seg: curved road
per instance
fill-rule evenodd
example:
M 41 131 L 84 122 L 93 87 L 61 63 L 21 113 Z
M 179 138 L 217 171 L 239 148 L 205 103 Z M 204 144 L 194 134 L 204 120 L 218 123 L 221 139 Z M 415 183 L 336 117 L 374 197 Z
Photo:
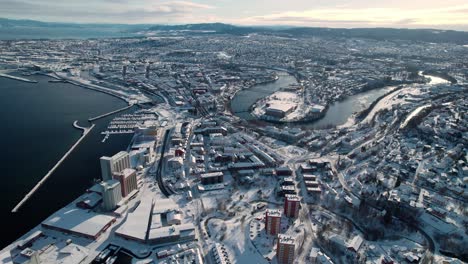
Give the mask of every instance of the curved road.
M 167 144 L 169 138 L 170 130 L 165 130 L 165 135 L 163 140 L 163 144 L 161 148 L 161 153 L 157 168 L 155 177 L 156 177 L 157 182 L 160 189 L 165 196 L 168 197 L 174 193 L 173 191 L 166 187 L 163 181 L 162 176 L 162 170 L 163 162 Z

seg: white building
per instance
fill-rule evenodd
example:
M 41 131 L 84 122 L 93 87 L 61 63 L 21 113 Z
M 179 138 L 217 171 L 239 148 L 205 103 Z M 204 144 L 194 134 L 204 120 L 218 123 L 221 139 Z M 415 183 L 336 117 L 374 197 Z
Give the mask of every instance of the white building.
M 15 264 L 39 264 L 40 262 L 39 256 L 38 252 L 32 249 L 28 248 L 26 248 L 17 256 L 14 258 L 12 263 Z
M 116 180 L 109 180 L 107 181 L 101 182 L 100 184 L 102 188 L 103 204 L 105 210 L 112 210 L 116 208 L 117 204 L 121 201 L 122 197 L 120 182 Z
M 113 173 L 118 172 L 120 172 L 125 169 L 131 167 L 130 162 L 129 154 L 125 151 L 122 151 L 111 157 L 108 157 L 104 156 L 100 158 L 100 160 L 102 179 L 105 181 L 111 180 L 113 177 Z
M 171 211 L 166 214 L 167 219 L 167 223 L 170 225 L 180 225 L 182 221 L 182 214 L 176 211 Z

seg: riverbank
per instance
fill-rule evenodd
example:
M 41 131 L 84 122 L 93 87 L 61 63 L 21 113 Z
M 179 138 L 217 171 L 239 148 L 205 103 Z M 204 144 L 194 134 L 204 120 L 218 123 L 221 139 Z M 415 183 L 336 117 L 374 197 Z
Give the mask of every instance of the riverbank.
M 405 86 L 401 85 L 396 88 L 381 96 L 372 102 L 372 104 L 366 109 L 358 113 L 357 113 L 355 118 L 358 119 L 355 121 L 360 121 L 364 120 L 367 116 L 378 103 L 384 98 L 391 94 L 404 88 L 404 87 Z
M 254 85 L 248 88 L 237 90 L 232 96 L 228 105 L 228 109 L 232 114 L 237 116 L 242 119 L 247 120 L 251 120 L 256 119 L 250 114 L 251 106 L 253 105 L 260 99 L 272 94 L 278 90 L 283 87 L 287 87 L 292 84 L 297 84 L 297 81 L 293 75 L 279 71 L 277 71 L 278 80 L 260 84 Z
M 426 70 L 421 73 L 423 76 L 428 77 L 432 79 L 434 77 L 442 79 L 453 84 L 457 84 L 457 80 L 453 77 L 451 76 L 447 73 L 441 72 L 434 70 Z
M 260 100 L 264 99 L 292 83 L 297 84 L 297 77 L 290 74 L 286 75 L 282 74 L 279 80 L 268 85 L 267 89 L 260 85 L 256 85 L 250 88 L 237 91 L 234 96 L 227 105 L 229 111 L 234 115 L 242 119 L 249 121 L 257 120 L 279 125 L 288 125 L 306 127 L 312 129 L 323 129 L 340 126 L 350 123 L 350 119 L 354 119 L 358 114 L 367 109 L 371 108 L 377 104 L 376 100 L 384 98 L 384 96 L 392 91 L 388 90 L 397 85 L 412 84 L 412 81 L 403 82 L 399 81 L 386 82 L 385 85 L 375 85 L 370 88 L 369 87 L 355 94 L 326 105 L 324 110 L 320 114 L 316 113 L 312 113 L 304 114 L 304 118 L 288 120 L 280 120 L 263 116 L 253 115 L 252 112 Z M 289 83 L 285 85 L 282 78 L 289 78 Z

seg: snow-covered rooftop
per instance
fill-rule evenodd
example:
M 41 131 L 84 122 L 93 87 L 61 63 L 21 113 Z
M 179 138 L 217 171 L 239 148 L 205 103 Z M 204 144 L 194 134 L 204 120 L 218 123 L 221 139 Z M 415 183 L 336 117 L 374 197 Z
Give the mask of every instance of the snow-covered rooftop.
M 83 235 L 89 237 L 98 237 L 101 231 L 110 225 L 115 219 L 114 217 L 110 216 L 87 211 L 76 208 L 70 207 L 65 207 L 50 217 L 42 223 L 43 226 L 48 228 L 57 229 Z

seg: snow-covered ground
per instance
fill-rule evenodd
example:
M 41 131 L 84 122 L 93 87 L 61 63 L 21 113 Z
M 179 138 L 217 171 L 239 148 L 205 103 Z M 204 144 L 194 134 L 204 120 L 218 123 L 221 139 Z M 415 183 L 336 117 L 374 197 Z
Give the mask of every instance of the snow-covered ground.
M 259 118 L 270 119 L 275 119 L 275 118 L 266 114 L 267 108 L 271 107 L 279 109 L 287 109 L 285 117 L 278 119 L 281 121 L 288 122 L 293 121 L 297 121 L 302 119 L 313 109 L 313 105 L 306 105 L 303 96 L 298 93 L 300 92 L 294 92 L 278 91 L 267 97 L 260 100 L 256 103 L 252 112 L 253 115 Z

